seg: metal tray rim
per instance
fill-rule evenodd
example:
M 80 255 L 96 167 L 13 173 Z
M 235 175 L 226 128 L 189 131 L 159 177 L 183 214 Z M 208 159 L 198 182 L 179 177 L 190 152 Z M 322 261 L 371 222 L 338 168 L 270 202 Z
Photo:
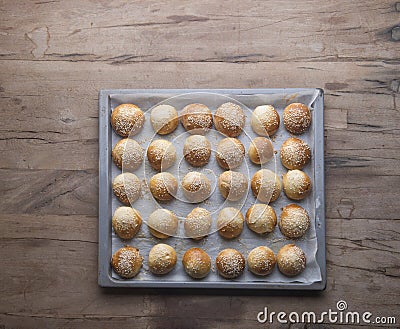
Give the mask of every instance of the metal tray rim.
M 219 289 L 246 289 L 283 290 L 303 290 L 318 291 L 325 290 L 327 278 L 326 271 L 325 217 L 324 162 L 324 92 L 322 88 L 262 88 L 258 89 L 105 89 L 99 91 L 99 232 L 98 279 L 99 286 L 106 288 L 114 287 L 137 288 L 171 288 L 194 289 L 202 288 Z M 162 93 L 175 93 L 208 92 L 226 94 L 236 94 L 240 95 L 251 94 L 295 93 L 301 91 L 309 91 L 314 90 L 317 95 L 314 102 L 316 124 L 313 125 L 315 140 L 323 141 L 314 145 L 315 151 L 315 175 L 318 179 L 314 183 L 316 195 L 320 195 L 320 203 L 316 210 L 316 229 L 318 248 L 316 257 L 321 271 L 322 280 L 311 284 L 296 282 L 287 284 L 278 284 L 271 282 L 238 282 L 232 281 L 218 282 L 185 281 L 181 282 L 143 281 L 122 281 L 112 278 L 110 274 L 111 236 L 109 221 L 109 207 L 108 203 L 110 192 L 110 179 L 111 161 L 109 145 L 110 128 L 108 108 L 109 110 L 110 95 L 117 94 Z

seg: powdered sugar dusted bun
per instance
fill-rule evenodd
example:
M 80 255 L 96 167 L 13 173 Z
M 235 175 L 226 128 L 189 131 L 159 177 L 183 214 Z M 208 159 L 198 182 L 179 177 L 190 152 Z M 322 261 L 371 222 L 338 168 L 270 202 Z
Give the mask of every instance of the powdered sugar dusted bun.
M 201 135 L 193 135 L 188 137 L 185 141 L 183 151 L 184 157 L 187 162 L 193 166 L 198 167 L 203 166 L 207 164 L 211 155 L 211 145 L 207 138 Z
M 212 114 L 209 108 L 205 105 L 195 103 L 197 104 L 190 104 L 183 108 L 180 114 L 180 119 L 183 126 L 189 133 L 194 134 L 198 134 L 203 135 L 208 132 L 208 131 L 212 126 Z
M 141 183 L 138 177 L 131 173 L 123 173 L 117 176 L 116 176 L 114 180 L 112 185 L 113 191 L 116 197 L 124 204 L 129 205 L 134 202 L 139 198 L 141 191 Z
M 121 136 L 126 137 L 130 135 L 135 135 L 140 132 L 143 127 L 145 120 L 144 114 L 139 107 L 133 104 L 121 104 L 114 109 L 111 116 L 111 123 L 113 128 L 115 132 Z
M 309 109 L 305 104 L 299 103 L 294 103 L 289 105 L 284 109 L 283 116 L 283 121 L 286 128 L 289 132 L 296 135 L 301 134 L 306 131 L 310 127 L 311 123 L 311 113 Z
M 238 251 L 234 249 L 225 249 L 218 254 L 216 258 L 216 266 L 219 274 L 223 277 L 227 279 L 233 279 L 240 276 L 244 272 L 245 266 L 245 259 L 242 254 Z
M 207 276 L 211 269 L 211 260 L 208 254 L 203 250 L 199 248 L 192 248 L 187 250 L 184 255 L 182 259 L 182 263 L 185 271 L 188 275 L 195 279 L 199 279 L 203 278 Z
M 216 111 L 214 115 L 214 124 L 217 130 L 223 134 L 229 137 L 236 137 L 240 135 L 243 129 L 245 122 L 246 117 L 242 108 L 237 104 L 228 102 L 221 105 Z
M 178 187 L 178 183 L 175 177 L 171 174 L 167 172 L 162 172 L 153 176 L 150 180 L 150 191 L 155 199 L 162 201 L 168 201 L 173 199 L 176 194 Z
M 207 177 L 203 174 L 199 172 L 192 171 L 185 175 L 182 181 L 182 189 L 183 193 L 188 200 L 195 203 L 201 202 L 205 200 L 210 196 L 211 192 L 211 183 Z
M 260 202 L 267 203 L 277 200 L 280 195 L 281 191 L 281 183 L 279 177 L 273 172 L 267 169 L 261 169 L 254 174 L 251 181 L 251 187 L 254 195 Z
M 203 208 L 197 207 L 190 212 L 187 216 L 184 223 L 185 235 L 187 237 L 192 238 L 196 240 L 199 240 L 208 235 L 211 227 L 211 215 L 209 211 Z
M 277 223 L 277 219 L 276 214 L 274 210 L 271 206 L 264 204 L 255 204 L 250 207 L 246 213 L 246 223 L 249 229 L 250 229 L 256 233 L 260 234 L 269 233 L 273 232 Z
M 116 251 L 112 257 L 111 261 L 111 265 L 114 270 L 120 277 L 130 279 L 128 278 L 132 278 L 138 274 L 142 265 L 143 259 L 139 252 L 139 250 L 135 248 L 130 246 L 126 246 Z
M 276 133 L 279 127 L 280 123 L 280 119 L 279 115 L 273 106 L 269 105 L 262 105 L 255 108 L 252 114 L 251 119 L 251 127 L 255 133 L 261 136 L 271 136 Z
M 165 135 L 170 133 L 174 131 L 177 127 L 179 123 L 177 110 L 172 106 L 162 104 L 164 105 L 159 105 L 152 109 L 150 116 L 150 120 L 153 128 L 155 132 L 161 135 Z
M 248 267 L 251 272 L 257 275 L 261 276 L 265 276 L 271 273 L 275 266 L 276 262 L 276 258 L 274 252 L 270 248 L 263 246 L 259 246 L 250 251 L 247 260 Z
M 289 138 L 281 145 L 280 152 L 280 156 L 282 164 L 288 169 L 292 170 L 295 169 L 301 169 L 307 165 L 310 161 L 311 157 L 311 150 L 307 143 L 297 138 Z
M 239 210 L 232 207 L 228 207 L 221 210 L 218 215 L 217 221 L 217 225 L 218 231 L 221 236 L 225 238 L 230 239 L 234 238 L 238 236 L 242 233 L 244 224 L 244 220 L 243 216 Z
M 132 239 L 138 232 L 142 224 L 142 219 L 140 213 L 136 209 L 129 207 L 120 207 L 116 209 L 112 218 L 112 225 L 116 234 L 122 239 Z
M 297 246 L 293 244 L 284 245 L 280 250 L 277 255 L 277 261 L 278 267 L 281 273 L 285 275 L 290 277 L 298 275 L 303 272 L 306 266 L 306 257 L 302 249 Z
M 312 188 L 311 181 L 307 174 L 302 171 L 298 170 L 289 170 L 286 174 L 282 176 L 283 185 L 283 189 L 287 197 L 294 200 L 301 200 L 305 198 L 310 192 Z
M 170 246 L 166 244 L 157 244 L 150 250 L 148 258 L 148 262 L 149 270 L 153 273 L 159 275 L 163 275 L 169 273 L 174 267 L 177 261 L 177 256 L 175 250 Z
M 272 143 L 268 138 L 262 137 L 255 137 L 250 144 L 248 152 L 249 157 L 252 162 L 256 164 L 264 164 L 271 160 L 273 158 L 274 154 L 274 149 Z
M 158 171 L 162 171 L 167 169 L 171 167 L 175 163 L 176 159 L 176 150 L 173 144 L 166 140 L 161 139 L 157 140 L 154 140 L 149 146 L 147 150 L 147 157 L 150 164 L 153 169 Z
M 295 204 L 291 204 L 284 207 L 283 208 L 280 216 L 279 227 L 283 235 L 289 238 L 300 238 L 306 233 L 309 228 L 310 224 L 310 219 L 308 214 L 306 210 L 300 206 Z
M 242 164 L 245 154 L 245 150 L 244 146 L 238 139 L 234 138 L 223 138 L 219 143 L 217 147 L 216 154 L 216 159 L 219 165 L 224 169 L 234 169 L 238 167 Z
M 218 177 L 218 187 L 221 194 L 224 198 L 230 201 L 237 201 L 243 198 L 246 194 L 248 186 L 248 182 L 247 177 L 243 174 L 239 172 L 233 171 L 225 171 Z
M 147 224 L 149 228 L 150 233 L 154 236 L 161 239 L 165 239 L 176 234 L 178 226 L 178 221 L 177 217 L 173 212 L 166 209 L 158 209 L 151 213 L 147 221 Z
M 144 156 L 144 151 L 142 147 L 133 139 L 126 138 L 117 142 L 112 151 L 112 157 L 114 162 L 118 168 L 126 170 L 136 170 L 142 164 Z

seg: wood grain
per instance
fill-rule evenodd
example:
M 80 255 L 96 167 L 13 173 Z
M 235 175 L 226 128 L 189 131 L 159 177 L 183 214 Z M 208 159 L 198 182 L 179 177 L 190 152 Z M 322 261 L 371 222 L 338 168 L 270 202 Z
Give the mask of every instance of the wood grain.
M 267 306 L 272 311 L 326 311 L 342 299 L 347 301 L 350 310 L 370 311 L 377 316 L 396 316 L 400 323 L 400 239 L 398 202 L 400 195 L 400 123 L 399 98 L 400 64 L 398 36 L 400 6 L 397 2 L 365 0 L 359 1 L 218 1 L 214 2 L 148 1 L 5 1 L 0 6 L 0 174 L 0 328 L 192 328 L 254 328 L 266 326 L 256 322 L 257 313 Z M 103 289 L 97 286 L 98 211 L 98 90 L 115 88 L 242 88 L 297 87 L 322 87 L 325 91 L 325 137 L 327 260 L 328 282 L 326 291 L 317 294 L 279 293 L 225 293 Z M 336 324 L 274 324 L 270 328 L 340 328 Z M 367 327 L 361 324 L 345 326 L 349 328 Z

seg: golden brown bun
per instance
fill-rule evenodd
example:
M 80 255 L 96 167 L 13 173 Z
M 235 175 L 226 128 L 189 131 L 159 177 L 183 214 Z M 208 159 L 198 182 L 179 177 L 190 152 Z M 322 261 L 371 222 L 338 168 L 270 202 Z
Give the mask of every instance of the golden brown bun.
M 274 252 L 270 248 L 263 246 L 259 246 L 250 251 L 247 260 L 248 267 L 251 272 L 257 275 L 261 276 L 265 276 L 271 273 L 275 266 L 276 262 L 276 258 Z
M 298 170 L 289 170 L 286 174 L 282 176 L 284 178 L 282 179 L 283 185 L 283 189 L 287 197 L 293 200 L 301 200 L 308 196 L 312 188 L 311 181 L 307 174 L 302 171 Z
M 248 186 L 248 182 L 247 177 L 243 174 L 239 172 L 233 171 L 225 171 L 218 177 L 218 187 L 221 194 L 225 199 L 232 201 L 237 201 L 243 198 L 246 194 Z
M 172 211 L 165 209 L 158 209 L 152 212 L 148 218 L 147 223 L 150 233 L 154 236 L 161 239 L 165 239 L 175 235 L 177 231 L 178 227 L 178 220 L 176 215 Z
M 112 186 L 115 195 L 120 201 L 126 205 L 129 205 L 134 202 L 139 198 L 141 191 L 141 183 L 138 177 L 131 173 L 122 173 L 114 178 Z
M 273 172 L 267 169 L 261 169 L 254 174 L 251 180 L 251 187 L 254 195 L 260 202 L 267 203 L 272 202 L 278 199 L 280 195 L 281 191 L 281 183 L 279 177 Z
M 302 249 L 293 244 L 284 245 L 280 250 L 277 255 L 277 261 L 278 267 L 281 273 L 285 275 L 290 277 L 295 276 L 303 272 L 306 266 L 306 257 Z
M 307 165 L 310 161 L 311 157 L 311 150 L 307 143 L 297 138 L 289 138 L 281 145 L 280 152 L 280 156 L 282 164 L 288 169 L 292 170 L 295 169 L 301 169 Z
M 199 167 L 203 166 L 207 164 L 211 155 L 211 145 L 207 138 L 201 135 L 192 135 L 187 138 L 184 145 L 183 152 L 185 160 L 190 164 L 195 167 Z
M 189 133 L 193 134 L 197 134 L 204 135 L 212 126 L 212 114 L 209 108 L 202 104 L 190 104 L 183 108 L 180 114 L 180 119 L 183 126 Z
M 309 109 L 305 104 L 299 103 L 294 103 L 289 105 L 284 109 L 283 116 L 283 122 L 286 129 L 291 133 L 296 135 L 301 134 L 307 130 L 308 130 L 311 124 L 311 113 Z
M 175 163 L 176 159 L 176 150 L 172 143 L 166 140 L 159 139 L 152 141 L 147 150 L 147 157 L 150 164 L 153 169 L 159 171 L 163 171 L 169 168 Z
M 135 170 L 139 168 L 143 161 L 144 155 L 144 151 L 142 147 L 133 139 L 126 138 L 117 142 L 112 151 L 112 157 L 114 162 L 118 168 L 126 170 Z
M 173 199 L 177 192 L 178 187 L 178 183 L 175 177 L 171 174 L 167 172 L 162 172 L 153 176 L 150 180 L 150 191 L 155 199 L 162 201 L 168 201 Z
M 279 127 L 280 123 L 280 119 L 279 115 L 272 105 L 262 105 L 257 107 L 256 107 L 252 114 L 251 119 L 251 127 L 255 133 L 261 136 L 271 136 L 275 134 Z
M 159 105 L 153 108 L 150 115 L 150 120 L 153 128 L 155 132 L 161 135 L 165 135 L 170 133 L 174 131 L 177 127 L 179 123 L 177 110 L 173 106 L 162 104 L 164 105 Z
M 166 244 L 157 244 L 150 250 L 148 258 L 148 262 L 149 270 L 153 273 L 159 275 L 163 275 L 169 273 L 174 267 L 177 261 L 177 256 L 175 250 L 170 246 Z
M 229 102 L 221 105 L 216 111 L 214 115 L 214 124 L 217 130 L 223 134 L 229 137 L 235 137 L 239 136 L 242 132 L 245 122 L 246 117 L 243 110 L 239 105 Z
M 139 231 L 142 224 L 142 219 L 140 213 L 136 209 L 129 207 L 120 207 L 116 209 L 112 218 L 112 225 L 116 234 L 122 239 L 132 239 Z
M 244 272 L 245 266 L 245 259 L 242 254 L 238 251 L 234 249 L 225 249 L 218 254 L 216 258 L 216 266 L 219 274 L 223 277 L 229 279 L 233 279 L 239 276 Z
M 217 220 L 217 226 L 219 234 L 223 237 L 227 239 L 231 239 L 237 237 L 242 233 L 244 224 L 244 220 L 243 216 L 239 210 L 235 208 L 231 207 L 226 207 L 228 208 L 224 208 L 219 212 Z
M 111 123 L 113 128 L 115 132 L 121 136 L 126 137 L 135 135 L 140 132 L 143 127 L 145 120 L 144 114 L 139 107 L 133 104 L 121 104 L 114 109 L 111 116 Z
M 204 201 L 210 196 L 211 192 L 211 183 L 207 177 L 203 174 L 199 172 L 192 171 L 185 175 L 182 181 L 182 191 L 188 201 L 195 203 L 198 203 Z
M 138 274 L 142 265 L 143 259 L 139 252 L 139 250 L 135 248 L 130 246 L 125 247 L 121 248 L 114 253 L 111 260 L 111 265 L 114 270 L 120 277 L 130 279 L 128 278 L 132 278 Z
M 223 138 L 219 143 L 216 150 L 216 159 L 218 163 L 222 168 L 227 170 L 234 169 L 238 167 L 242 164 L 245 154 L 245 150 L 244 146 L 238 139 L 234 138 Z
M 187 250 L 184 255 L 182 259 L 182 263 L 185 271 L 191 277 L 196 279 L 200 279 L 206 277 L 210 271 L 211 267 L 211 260 L 208 254 L 203 250 L 199 248 L 192 248 Z
M 190 212 L 187 216 L 184 223 L 185 235 L 196 240 L 199 240 L 208 235 L 211 227 L 211 215 L 209 211 L 203 208 L 197 207 Z
M 249 229 L 250 229 L 256 233 L 260 234 L 269 233 L 273 232 L 277 223 L 277 219 L 276 214 L 274 210 L 271 206 L 264 204 L 255 204 L 250 207 L 246 213 L 246 223 Z
M 306 210 L 302 207 L 295 204 L 289 204 L 283 208 L 280 216 L 279 227 L 283 235 L 287 237 L 292 239 L 301 237 L 306 233 L 309 228 L 310 224 L 310 219 L 308 214 Z
M 253 139 L 250 145 L 248 152 L 249 157 L 252 162 L 256 164 L 264 164 L 271 160 L 273 158 L 274 154 L 274 150 L 273 146 L 271 142 L 268 138 L 262 137 L 255 137 L 257 138 Z

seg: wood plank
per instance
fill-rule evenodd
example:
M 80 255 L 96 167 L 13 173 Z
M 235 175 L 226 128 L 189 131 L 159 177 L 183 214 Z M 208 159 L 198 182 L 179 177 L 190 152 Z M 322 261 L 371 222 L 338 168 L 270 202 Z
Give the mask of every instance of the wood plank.
M 326 292 L 317 296 L 285 294 L 276 296 L 260 295 L 248 296 L 241 294 L 232 296 L 204 295 L 200 292 L 178 295 L 172 292 L 165 294 L 120 290 L 116 289 L 104 290 L 97 287 L 97 243 L 93 243 L 93 230 L 97 222 L 96 217 L 24 215 L 17 222 L 14 215 L 0 215 L 0 222 L 4 228 L 0 236 L 0 256 L 3 261 L 3 269 L 0 273 L 0 281 L 8 283 L 0 288 L 0 325 L 24 327 L 24 323 L 74 327 L 85 322 L 87 326 L 96 320 L 101 325 L 115 326 L 121 324 L 143 323 L 148 325 L 164 323 L 186 323 L 187 314 L 194 314 L 200 327 L 214 321 L 235 321 L 239 326 L 254 324 L 256 314 L 265 306 L 274 311 L 325 311 L 330 307 L 334 309 L 337 301 L 342 298 L 347 301 L 351 310 L 380 310 L 381 314 L 399 316 L 398 297 L 400 290 L 398 283 L 400 263 L 398 255 L 400 240 L 399 226 L 392 220 L 352 220 L 333 218 L 327 222 L 328 287 Z M 373 298 L 364 299 L 367 291 Z
M 0 105 L 8 119 L 0 122 L 0 146 L 3 156 L 0 160 L 0 168 L 65 169 L 80 170 L 97 168 L 98 164 L 98 102 L 98 90 L 102 88 L 150 88 L 154 87 L 185 88 L 194 80 L 197 88 L 228 87 L 256 87 L 285 85 L 289 87 L 306 86 L 326 86 L 326 94 L 327 151 L 330 158 L 328 165 L 336 166 L 345 162 L 368 162 L 375 173 L 395 174 L 397 168 L 394 164 L 399 147 L 399 130 L 396 123 L 400 116 L 394 100 L 396 96 L 389 87 L 399 66 L 382 63 L 367 66 L 365 62 L 345 63 L 263 63 L 246 64 L 224 63 L 157 63 L 130 64 L 118 67 L 118 80 L 115 76 L 115 67 L 98 63 L 77 63 L 0 61 Z M 132 86 L 132 70 L 136 72 L 139 78 Z M 171 82 L 170 71 L 176 71 L 177 80 Z M 269 72 L 268 76 L 260 78 L 259 72 Z M 282 76 L 289 78 L 282 82 Z M 243 76 L 242 80 L 234 77 Z
M 379 1 L 365 0 L 361 6 L 356 2 L 345 1 L 325 2 L 311 0 L 303 2 L 261 1 L 252 1 L 250 5 L 241 1 L 225 3 L 213 3 L 193 2 L 183 4 L 177 0 L 165 2 L 115 1 L 111 4 L 103 2 L 99 4 L 91 1 L 60 1 L 16 2 L 10 0 L 2 2 L 0 34 L 1 56 L 7 59 L 55 60 L 70 61 L 105 61 L 116 65 L 134 61 L 296 61 L 350 61 L 355 59 L 376 60 L 393 60 L 398 58 L 398 49 L 393 42 L 397 40 L 395 27 L 398 23 L 398 13 L 393 2 L 388 0 Z

